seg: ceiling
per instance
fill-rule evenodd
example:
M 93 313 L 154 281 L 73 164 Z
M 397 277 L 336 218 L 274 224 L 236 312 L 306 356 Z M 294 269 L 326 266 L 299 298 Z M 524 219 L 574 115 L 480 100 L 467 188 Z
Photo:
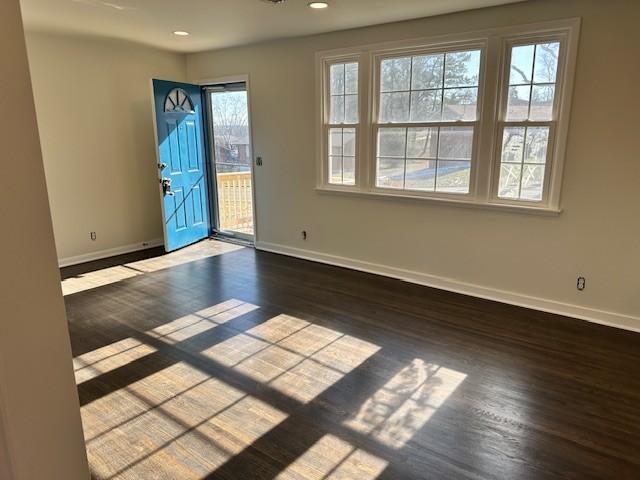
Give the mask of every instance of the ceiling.
M 191 52 L 235 46 L 284 37 L 299 36 L 435 15 L 516 2 L 520 0 L 328 0 L 330 7 L 324 10 L 311 10 L 307 5 L 310 0 L 289 0 L 276 6 L 264 0 L 21 0 L 25 26 L 28 30 L 49 31 L 95 35 L 130 40 L 178 52 Z M 177 37 L 171 33 L 177 30 L 185 30 L 192 34 L 187 37 Z

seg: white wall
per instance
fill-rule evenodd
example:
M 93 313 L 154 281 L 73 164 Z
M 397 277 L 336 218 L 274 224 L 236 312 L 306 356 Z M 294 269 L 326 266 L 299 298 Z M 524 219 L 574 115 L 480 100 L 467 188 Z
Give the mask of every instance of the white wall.
M 524 3 L 426 19 L 189 55 L 187 61 L 189 80 L 237 74 L 250 74 L 255 154 L 263 156 L 266 164 L 257 171 L 257 211 L 261 247 L 357 266 L 460 290 L 640 329 L 640 202 L 637 197 L 640 168 L 638 149 L 640 98 L 638 94 L 640 42 L 640 3 L 636 0 L 534 0 Z M 540 216 L 457 207 L 410 200 L 362 198 L 315 192 L 316 102 L 314 52 L 322 50 L 578 16 L 583 18 L 574 98 L 560 216 Z M 587 276 L 587 289 L 581 293 L 576 290 L 577 275 Z M 303 242 L 299 231 L 308 229 L 309 241 Z
M 181 55 L 162 51 L 127 42 L 92 38 L 28 32 L 26 37 L 34 92 L 58 255 L 63 260 L 96 252 L 148 242 L 162 238 L 162 229 L 151 108 L 150 79 L 154 77 L 181 81 L 185 78 L 185 57 Z M 97 241 L 93 242 L 88 234 L 92 231 L 97 232 Z
M 0 277 L 0 437 L 0 459 L 4 459 L 0 472 L 2 479 L 28 480 L 47 479 L 80 480 L 89 478 L 89 474 L 82 432 L 78 397 L 73 374 L 70 345 L 58 270 L 41 153 L 18 0 L 1 0 L 0 5 L 0 103 L 0 143 L 2 147 L 0 162 L 4 176 L 0 193 L 0 217 L 2 221 L 2 234 L 0 238 L 0 263 L 2 270 Z M 8 473 L 7 455 L 12 472 Z

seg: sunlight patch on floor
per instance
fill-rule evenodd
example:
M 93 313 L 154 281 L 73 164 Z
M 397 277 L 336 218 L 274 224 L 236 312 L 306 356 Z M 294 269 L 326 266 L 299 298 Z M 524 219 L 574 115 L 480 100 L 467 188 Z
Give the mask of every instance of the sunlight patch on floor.
M 180 318 L 150 330 L 146 334 L 171 345 L 181 342 L 226 323 L 245 314 L 249 313 L 258 309 L 256 305 L 233 299 L 229 300 Z
M 61 281 L 62 291 L 65 296 L 118 282 L 149 273 L 206 258 L 243 249 L 243 246 L 212 240 L 206 240 L 186 248 L 160 256 L 103 269 L 78 275 Z
M 83 406 L 81 410 L 88 455 L 95 478 L 99 480 L 153 478 L 197 479 L 207 476 L 286 419 L 288 414 L 192 365 L 186 359 L 155 372 L 148 361 L 135 367 L 152 369 L 146 376 Z M 303 404 L 311 402 L 381 350 L 378 345 L 290 315 L 281 314 L 241 331 L 235 323 L 223 328 L 227 339 L 191 354 L 213 361 L 212 368 L 228 369 L 225 375 L 235 372 L 239 379 L 252 379 Z M 464 381 L 466 374 L 415 358 L 367 400 L 343 425 L 352 431 L 349 435 L 363 435 L 393 449 L 403 448 Z M 374 480 L 388 465 L 386 461 L 327 432 L 323 437 L 279 474 L 278 479 L 345 479 Z M 164 343 L 168 349 L 185 347 L 181 343 L 256 310 L 258 306 L 236 299 L 230 299 L 156 327 L 142 334 Z M 154 348 L 132 337 L 74 358 L 78 384 L 157 352 Z
M 460 372 L 431 364 L 416 358 L 412 363 L 402 370 L 363 404 L 358 413 L 353 418 L 346 421 L 345 425 L 360 433 L 368 434 L 380 442 L 395 449 L 403 447 L 428 421 L 465 379 L 466 375 Z
M 160 474 L 165 478 L 195 479 L 203 477 L 241 451 L 285 419 L 286 414 L 216 378 L 212 378 L 186 363 L 180 362 L 82 407 L 82 417 L 87 443 L 87 451 L 94 476 L 99 479 L 126 478 L 156 478 Z
M 311 401 L 354 369 L 379 350 L 378 346 L 355 338 L 325 327 L 318 326 L 289 315 L 279 315 L 263 323 L 203 351 L 202 355 L 233 369 L 254 380 L 267 384 L 283 393 L 304 403 Z
M 185 362 L 178 362 L 132 383 L 125 387 L 109 394 L 83 406 L 81 410 L 85 429 L 85 438 L 88 443 L 102 435 L 148 410 L 151 404 L 155 407 L 160 406 L 172 399 L 209 380 L 211 377 L 205 373 L 195 369 Z
M 209 307 L 159 326 L 144 333 L 169 345 L 179 343 L 260 308 L 255 305 L 235 299 L 232 299 Z M 80 384 L 133 362 L 157 351 L 157 349 L 134 338 L 127 338 L 78 356 L 73 359 L 76 384 Z
M 123 280 L 135 277 L 144 273 L 130 268 L 125 265 L 111 267 L 65 279 L 61 281 L 62 290 L 64 296 L 99 287 L 119 282 Z
M 145 344 L 133 338 L 127 338 L 112 344 L 78 356 L 73 359 L 76 384 L 80 384 L 91 379 L 118 368 L 131 362 L 139 359 L 156 351 L 154 347 Z
M 353 479 L 366 480 L 373 480 L 378 477 L 387 466 L 388 462 L 353 446 L 331 434 L 327 434 L 317 442 L 276 477 L 277 480 L 317 480 L 334 479 L 349 480 Z

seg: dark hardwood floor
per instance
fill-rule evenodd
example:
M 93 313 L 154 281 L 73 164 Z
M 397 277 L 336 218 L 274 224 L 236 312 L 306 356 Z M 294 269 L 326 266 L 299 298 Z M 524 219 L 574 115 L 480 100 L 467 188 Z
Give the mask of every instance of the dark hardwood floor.
M 67 309 L 86 440 L 92 472 L 95 479 L 365 479 L 640 479 L 640 335 L 576 320 L 436 290 L 376 276 L 208 241 L 168 256 L 158 256 L 158 252 L 63 269 Z

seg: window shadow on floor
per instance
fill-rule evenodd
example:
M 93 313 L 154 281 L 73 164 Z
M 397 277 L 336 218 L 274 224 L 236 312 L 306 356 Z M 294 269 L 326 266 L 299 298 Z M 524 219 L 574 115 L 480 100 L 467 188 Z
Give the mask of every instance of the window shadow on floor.
M 420 360 L 391 354 L 379 345 L 294 316 L 265 309 L 237 299 L 229 299 L 142 331 L 130 327 L 127 338 L 75 357 L 74 361 L 90 462 L 95 479 L 148 478 L 161 471 L 173 478 L 297 478 L 297 471 L 311 468 L 313 478 L 324 471 L 322 478 L 375 478 L 392 464 L 398 453 L 464 379 L 464 375 Z

